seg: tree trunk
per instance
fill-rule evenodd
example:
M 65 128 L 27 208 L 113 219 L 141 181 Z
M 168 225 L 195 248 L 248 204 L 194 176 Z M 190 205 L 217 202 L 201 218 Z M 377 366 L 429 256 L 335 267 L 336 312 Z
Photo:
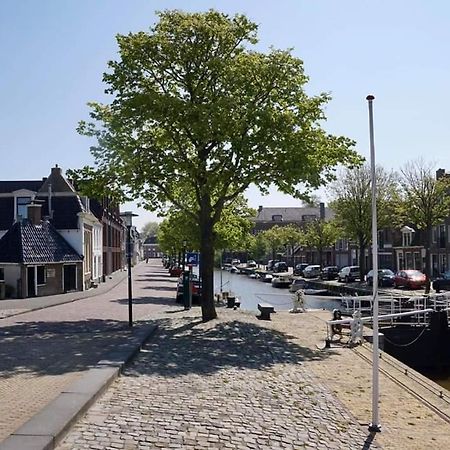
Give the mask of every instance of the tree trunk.
M 214 281 L 213 277 L 214 271 L 214 246 L 213 225 L 208 208 L 202 208 L 200 215 L 201 242 L 200 247 L 200 276 L 202 284 L 202 297 L 201 301 L 202 315 L 202 320 L 205 322 L 216 318 L 217 314 L 215 309 L 214 298 Z
M 360 282 L 364 281 L 365 272 L 366 268 L 365 261 L 365 252 L 366 246 L 360 239 L 359 246 L 359 258 L 360 278 Z

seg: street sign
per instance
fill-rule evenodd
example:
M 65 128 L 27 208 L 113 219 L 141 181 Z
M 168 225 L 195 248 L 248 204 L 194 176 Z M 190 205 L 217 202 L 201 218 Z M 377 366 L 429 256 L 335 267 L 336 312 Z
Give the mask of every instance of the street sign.
M 187 263 L 188 265 L 197 266 L 199 263 L 199 253 L 189 252 L 187 254 Z

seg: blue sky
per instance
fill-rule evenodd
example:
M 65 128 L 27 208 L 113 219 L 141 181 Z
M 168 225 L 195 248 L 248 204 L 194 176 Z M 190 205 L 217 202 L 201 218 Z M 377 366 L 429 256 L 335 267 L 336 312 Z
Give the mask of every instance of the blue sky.
M 155 21 L 155 10 L 171 9 L 204 10 L 213 8 L 230 13 L 244 13 L 259 24 L 259 49 L 265 51 L 271 45 L 277 48 L 294 48 L 294 54 L 302 59 L 310 79 L 307 93 L 331 92 L 333 99 L 326 109 L 328 119 L 325 126 L 328 131 L 356 139 L 359 152 L 368 157 L 368 118 L 366 96 L 372 93 L 376 98 L 374 104 L 376 159 L 383 167 L 398 169 L 406 162 L 420 157 L 450 171 L 448 110 L 450 97 L 449 80 L 450 2 L 434 0 L 425 1 L 303 0 L 228 0 L 216 1 L 146 0 L 0 0 L 0 179 L 38 179 L 48 174 L 52 166 L 59 164 L 63 169 L 79 167 L 91 162 L 88 139 L 76 134 L 77 121 L 88 118 L 87 102 L 94 100 L 107 101 L 101 79 L 108 60 L 116 58 L 115 34 L 148 29 Z M 269 197 L 260 197 L 256 190 L 251 189 L 248 194 L 250 206 L 296 206 L 299 202 L 274 191 Z M 140 226 L 155 216 L 140 210 L 136 223 Z

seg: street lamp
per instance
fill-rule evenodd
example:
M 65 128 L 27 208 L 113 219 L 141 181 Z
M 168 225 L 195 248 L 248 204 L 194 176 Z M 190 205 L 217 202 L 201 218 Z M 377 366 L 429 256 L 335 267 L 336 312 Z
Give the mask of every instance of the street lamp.
M 132 218 L 138 216 L 130 211 L 128 211 L 120 214 L 124 221 L 125 225 L 127 229 L 127 241 L 126 250 L 128 270 L 128 306 L 129 326 L 131 327 L 133 326 L 132 307 L 132 289 L 131 266 L 131 257 L 132 253 L 131 242 L 131 236 Z
M 372 255 L 373 261 L 372 265 L 374 274 L 373 279 L 373 352 L 372 375 L 372 421 L 369 426 L 369 432 L 381 432 L 381 427 L 379 421 L 379 357 L 379 321 L 378 316 L 379 312 L 378 291 L 378 235 L 377 230 L 376 185 L 375 147 L 374 142 L 373 111 L 373 104 L 374 96 L 370 95 L 365 98 L 368 102 L 369 114 L 370 161 L 371 159 L 371 182 L 372 204 Z

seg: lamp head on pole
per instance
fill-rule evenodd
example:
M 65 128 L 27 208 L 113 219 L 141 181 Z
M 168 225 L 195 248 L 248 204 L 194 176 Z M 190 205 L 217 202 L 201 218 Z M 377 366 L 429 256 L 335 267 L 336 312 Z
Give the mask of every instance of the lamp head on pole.
M 120 217 L 122 217 L 127 228 L 132 226 L 132 218 L 138 216 L 138 215 L 130 211 L 128 211 L 120 213 Z

